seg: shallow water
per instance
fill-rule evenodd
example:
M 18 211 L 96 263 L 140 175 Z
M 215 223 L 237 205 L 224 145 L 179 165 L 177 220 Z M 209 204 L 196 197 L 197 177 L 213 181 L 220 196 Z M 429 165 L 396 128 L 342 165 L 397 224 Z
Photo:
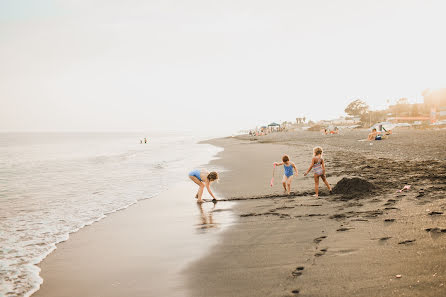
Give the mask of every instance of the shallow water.
M 141 135 L 126 133 L 20 133 L 10 134 L 2 133 L 0 137 L 0 296 L 29 296 L 41 282 L 38 269 L 34 264 L 38 263 L 55 248 L 55 244 L 68 239 L 69 233 L 77 231 L 84 226 L 101 219 L 107 214 L 129 206 L 139 200 L 153 197 L 168 188 L 169 184 L 186 176 L 188 172 L 199 164 L 207 163 L 220 149 L 206 144 L 196 144 L 201 138 L 173 135 L 151 135 L 147 144 L 140 144 Z

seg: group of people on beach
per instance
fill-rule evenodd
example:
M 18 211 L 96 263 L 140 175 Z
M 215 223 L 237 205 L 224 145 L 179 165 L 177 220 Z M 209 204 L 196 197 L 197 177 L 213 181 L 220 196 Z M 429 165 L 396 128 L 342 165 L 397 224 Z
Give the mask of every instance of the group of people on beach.
M 315 192 L 314 198 L 319 196 L 319 178 L 323 181 L 331 194 L 332 189 L 326 178 L 325 171 L 325 163 L 322 155 L 323 151 L 321 147 L 315 147 L 313 150 L 313 157 L 309 167 L 304 174 L 305 177 L 312 169 L 314 174 Z M 218 173 L 214 171 L 210 172 L 206 170 L 194 170 L 189 173 L 190 179 L 199 186 L 198 191 L 195 197 L 198 203 L 203 203 L 202 195 L 205 187 L 213 198 L 213 202 L 218 201 L 210 188 L 211 183 L 219 179 Z M 282 162 L 273 162 L 274 169 L 277 166 L 284 166 L 284 174 L 282 180 L 282 184 L 285 192 L 290 196 L 291 184 L 294 175 L 298 176 L 298 170 L 294 163 L 290 160 L 289 156 L 285 154 L 282 158 Z
M 385 130 L 384 126 L 383 129 L 385 131 L 377 131 L 377 129 L 375 128 L 373 128 L 371 133 L 369 133 L 367 141 L 368 140 L 370 141 L 375 140 L 380 140 L 384 139 L 388 137 L 388 135 L 392 134 L 392 131 L 390 130 Z

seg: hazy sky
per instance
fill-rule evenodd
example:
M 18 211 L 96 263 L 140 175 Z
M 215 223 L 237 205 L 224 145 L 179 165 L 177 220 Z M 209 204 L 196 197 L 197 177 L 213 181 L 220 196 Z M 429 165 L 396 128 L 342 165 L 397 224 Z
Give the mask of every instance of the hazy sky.
M 96 131 L 160 130 L 171 129 L 234 131 L 274 121 L 293 120 L 301 115 L 315 120 L 339 117 L 350 100 L 361 98 L 374 107 L 385 107 L 386 100 L 407 97 L 412 101 L 421 99 L 421 91 L 427 88 L 446 87 L 446 35 L 445 1 L 380 0 L 376 1 L 344 0 L 294 0 L 284 1 L 240 0 L 142 1 L 86 0 L 0 0 L 0 131 L 40 130 Z

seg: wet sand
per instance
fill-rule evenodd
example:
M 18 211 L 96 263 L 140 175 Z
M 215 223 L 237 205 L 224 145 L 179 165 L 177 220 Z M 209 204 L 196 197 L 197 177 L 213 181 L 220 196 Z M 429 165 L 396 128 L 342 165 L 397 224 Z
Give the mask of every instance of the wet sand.
M 192 261 L 208 253 L 211 247 L 217 243 L 219 231 L 224 229 L 233 219 L 229 210 L 231 203 L 197 205 L 193 198 L 196 190 L 188 181 L 184 181 L 156 197 L 141 201 L 124 210 L 111 214 L 106 218 L 71 235 L 69 240 L 57 245 L 57 249 L 40 264 L 42 271 L 40 275 L 45 280 L 39 291 L 31 296 L 36 297 L 94 297 L 102 296 L 111 297 L 130 296 L 134 297 L 161 296 L 189 296 L 188 288 L 184 286 L 183 270 Z
M 390 138 L 382 141 L 364 142 L 358 140 L 365 137 L 366 131 L 347 131 L 341 135 L 323 136 L 316 132 L 275 133 L 264 137 L 241 137 L 218 139 L 209 142 L 226 148 L 213 163 L 230 170 L 222 173 L 222 180 L 216 187 L 229 200 L 239 201 L 233 209 L 239 217 L 236 225 L 224 232 L 222 241 L 209 256 L 200 259 L 190 266 L 187 272 L 191 296 L 412 296 L 446 296 L 446 150 L 446 131 L 397 130 Z M 319 185 L 323 195 L 318 199 L 313 197 L 313 178 L 301 176 L 310 163 L 312 148 L 317 145 L 324 147 L 328 181 L 333 185 L 343 178 L 357 177 L 374 186 L 363 193 L 339 190 L 340 194 L 328 195 L 325 186 Z M 276 171 L 276 183 L 272 189 L 269 185 L 272 171 L 272 162 L 279 161 L 282 153 L 288 153 L 300 171 L 292 186 L 292 195 L 285 197 L 280 181 L 283 170 Z M 410 190 L 397 193 L 404 185 L 411 185 Z

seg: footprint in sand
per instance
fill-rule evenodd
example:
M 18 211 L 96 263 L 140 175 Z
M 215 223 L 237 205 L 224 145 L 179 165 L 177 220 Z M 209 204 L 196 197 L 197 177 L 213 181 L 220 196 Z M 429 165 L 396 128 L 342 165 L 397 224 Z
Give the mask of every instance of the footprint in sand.
M 316 238 L 312 241 L 314 241 L 314 243 L 318 244 L 319 243 L 324 239 L 328 237 L 326 236 L 321 236 L 317 238 Z
M 384 222 L 395 222 L 395 219 L 391 218 L 389 219 L 385 219 Z
M 300 291 L 297 289 L 290 291 L 294 294 L 299 294 Z
M 387 200 L 387 202 L 383 205 L 389 206 L 387 205 L 392 205 L 396 203 L 396 200 L 394 199 L 391 199 Z
M 305 269 L 304 268 L 303 266 L 299 266 L 293 271 L 292 272 L 292 276 L 295 277 L 301 276 L 303 272 L 301 272 Z
M 446 233 L 446 229 L 443 229 L 436 227 L 432 228 L 426 228 L 425 231 L 435 233 Z
M 414 240 L 407 240 L 397 243 L 400 244 L 408 244 L 412 243 L 416 241 L 416 239 L 412 239 Z
M 246 217 L 259 215 L 255 213 L 248 213 L 246 214 L 241 214 L 240 217 Z
M 347 231 L 352 229 L 354 228 L 348 228 L 345 227 L 335 230 L 339 232 Z
M 416 198 L 420 198 L 424 196 L 425 194 L 425 192 L 420 190 L 417 196 L 416 197 Z
M 282 206 L 284 207 L 279 207 L 275 209 L 270 210 L 272 211 L 286 209 L 291 209 L 295 207 L 289 206 Z
M 378 240 L 382 241 L 386 241 L 392 238 L 393 237 L 383 237 Z
M 444 212 L 437 211 L 433 211 L 429 213 L 427 214 L 432 216 L 433 215 L 442 215 L 443 213 Z
M 339 214 L 335 214 L 329 217 L 331 219 L 343 219 L 347 217 L 346 214 L 342 214 L 343 213 Z
M 321 249 L 319 252 L 318 252 L 314 254 L 315 257 L 319 257 L 324 255 L 327 251 L 328 249 L 326 248 Z

